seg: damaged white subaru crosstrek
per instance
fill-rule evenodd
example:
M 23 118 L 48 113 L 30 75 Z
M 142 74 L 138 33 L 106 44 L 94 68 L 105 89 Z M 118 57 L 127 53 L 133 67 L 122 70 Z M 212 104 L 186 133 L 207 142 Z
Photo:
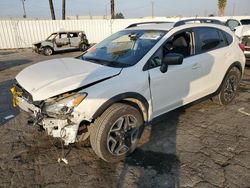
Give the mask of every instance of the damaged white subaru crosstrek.
M 84 140 L 90 137 L 90 142 L 95 153 L 105 161 L 114 162 L 122 159 L 135 149 L 145 124 L 162 114 L 206 96 L 224 105 L 230 103 L 233 99 L 244 69 L 245 57 L 239 46 L 239 41 L 227 27 L 205 20 L 200 23 L 189 23 L 182 21 L 175 23 L 160 23 L 134 24 L 127 28 L 114 34 L 90 49 L 80 58 L 69 58 L 55 59 L 38 63 L 26 68 L 16 76 L 16 83 L 12 89 L 14 104 L 32 115 L 34 124 L 39 125 L 50 135 L 61 138 L 67 144 Z

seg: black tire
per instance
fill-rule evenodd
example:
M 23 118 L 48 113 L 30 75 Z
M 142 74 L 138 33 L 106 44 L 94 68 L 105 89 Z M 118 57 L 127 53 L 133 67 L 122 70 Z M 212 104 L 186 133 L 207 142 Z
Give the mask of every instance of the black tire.
M 49 56 L 53 54 L 54 52 L 52 48 L 48 46 L 47 46 L 45 47 L 44 47 L 43 51 L 44 55 Z
M 85 51 L 89 48 L 88 47 L 86 44 L 83 43 L 79 45 L 79 50 L 84 52 Z
M 117 162 L 123 159 L 128 155 L 134 151 L 144 129 L 143 120 L 141 113 L 133 106 L 121 103 L 115 103 L 110 107 L 99 117 L 95 121 L 91 126 L 92 126 L 90 134 L 90 142 L 93 149 L 96 154 L 106 162 Z M 132 121 L 133 126 L 130 125 Z
M 236 93 L 241 77 L 241 73 L 239 69 L 235 67 L 234 67 L 230 69 L 230 70 L 227 74 L 220 88 L 219 94 L 212 98 L 212 101 L 218 104 L 222 105 L 226 105 L 232 102 L 236 95 Z

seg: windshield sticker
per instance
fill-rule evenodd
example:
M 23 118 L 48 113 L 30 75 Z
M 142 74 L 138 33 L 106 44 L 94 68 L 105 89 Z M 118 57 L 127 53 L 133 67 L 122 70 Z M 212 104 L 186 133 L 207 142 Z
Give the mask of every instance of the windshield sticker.
M 142 35 L 139 39 L 150 40 L 158 40 L 161 36 L 157 33 L 146 33 Z

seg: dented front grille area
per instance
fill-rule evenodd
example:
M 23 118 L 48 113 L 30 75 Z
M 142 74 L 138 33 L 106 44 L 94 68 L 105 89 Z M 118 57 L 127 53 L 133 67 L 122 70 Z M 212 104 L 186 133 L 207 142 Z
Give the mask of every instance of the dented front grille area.
M 21 92 L 22 94 L 21 93 L 22 98 L 26 99 L 29 103 L 33 103 L 33 100 L 32 95 L 23 88 L 16 82 L 14 85 L 14 87 L 15 87 L 17 92 Z

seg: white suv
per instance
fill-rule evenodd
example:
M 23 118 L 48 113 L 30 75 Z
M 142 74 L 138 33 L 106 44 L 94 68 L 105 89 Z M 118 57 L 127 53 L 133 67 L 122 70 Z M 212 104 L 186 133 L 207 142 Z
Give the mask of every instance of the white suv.
M 42 126 L 50 136 L 62 138 L 66 144 L 84 140 L 90 136 L 90 142 L 95 153 L 105 161 L 114 162 L 124 158 L 134 150 L 145 125 L 155 118 L 167 112 L 206 96 L 224 105 L 229 103 L 233 100 L 239 82 L 243 73 L 245 62 L 245 57 L 239 46 L 239 42 L 229 28 L 218 24 L 208 23 L 197 23 L 187 24 L 183 21 L 176 23 L 160 23 L 136 24 L 114 34 L 90 49 L 80 59 L 70 58 L 55 59 L 34 64 L 20 72 L 16 77 L 17 82 L 11 90 L 13 94 L 13 103 L 33 115 L 33 123 Z

